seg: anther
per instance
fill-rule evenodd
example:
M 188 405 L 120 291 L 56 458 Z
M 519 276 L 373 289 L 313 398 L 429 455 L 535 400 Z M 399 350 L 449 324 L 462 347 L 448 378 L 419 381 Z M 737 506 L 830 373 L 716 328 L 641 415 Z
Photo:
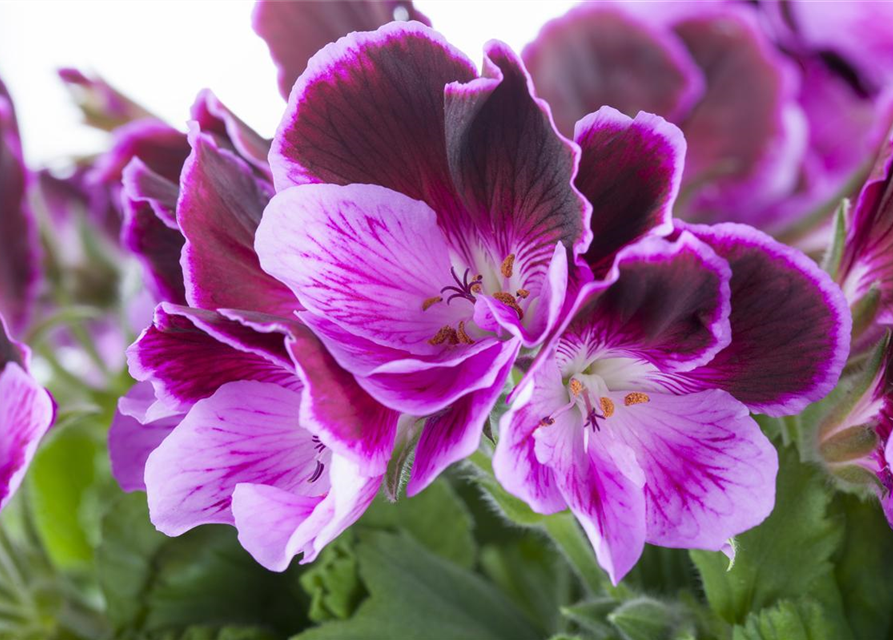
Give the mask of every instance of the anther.
M 540 421 L 539 426 L 541 427 L 545 427 L 552 426 L 555 422 L 554 418 L 550 417 L 552 416 L 547 416 Z
M 455 345 L 459 343 L 459 338 L 456 331 L 448 325 L 445 325 L 427 342 L 433 346 L 436 346 L 445 343 L 452 345 Z
M 475 341 L 468 335 L 465 329 L 465 322 L 461 320 L 458 324 L 458 329 L 456 333 L 457 337 L 459 343 L 464 344 L 474 344 Z
M 514 310 L 519 315 L 519 319 L 523 319 L 524 313 L 513 296 L 509 293 L 505 292 L 498 292 L 493 294 L 493 298 L 503 303 Z
M 604 397 L 600 397 L 599 401 L 602 409 L 602 412 L 605 418 L 609 418 L 613 415 L 615 410 L 615 406 L 613 402 L 610 398 Z
M 639 392 L 633 392 L 628 394 L 624 398 L 624 404 L 627 406 L 649 402 L 651 400 L 647 394 Z
M 506 278 L 510 278 L 513 274 L 513 267 L 515 259 L 515 254 L 513 253 L 507 256 L 504 260 L 501 266 L 501 271 L 502 275 Z
M 569 388 L 572 393 L 574 397 L 577 397 L 583 392 L 584 388 L 583 384 L 578 380 L 576 378 L 572 378 L 569 383 Z
M 516 291 L 516 297 L 520 299 L 526 299 L 530 294 L 531 293 L 527 290 L 522 288 Z
M 422 306 L 422 310 L 426 311 L 432 306 L 443 301 L 443 297 L 437 296 L 427 298 L 427 299 L 423 301 Z

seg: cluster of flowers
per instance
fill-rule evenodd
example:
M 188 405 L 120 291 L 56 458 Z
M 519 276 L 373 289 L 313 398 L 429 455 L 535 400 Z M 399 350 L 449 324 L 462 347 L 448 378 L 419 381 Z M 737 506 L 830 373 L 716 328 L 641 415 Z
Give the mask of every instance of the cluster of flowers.
M 153 524 L 171 536 L 208 522 L 233 524 L 244 547 L 269 570 L 284 570 L 298 553 L 306 563 L 361 515 L 382 488 L 396 497 L 387 475 L 411 458 L 406 494 L 424 490 L 444 469 L 476 452 L 497 402 L 509 403 L 498 424 L 492 470 L 503 487 L 541 514 L 572 510 L 614 583 L 634 566 L 645 545 L 723 550 L 731 537 L 760 523 L 773 510 L 778 454 L 750 414 L 796 415 L 834 389 L 847 363 L 875 358 L 870 381 L 849 395 L 848 409 L 825 421 L 816 448 L 839 478 L 875 488 L 892 520 L 893 353 L 883 340 L 893 318 L 893 139 L 887 139 L 893 70 L 893 36 L 876 17 L 854 10 L 841 15 L 802 3 L 708 6 L 586 4 L 546 26 L 521 58 L 499 41 L 485 46 L 482 73 L 407 3 L 268 3 L 257 4 L 254 29 L 269 43 L 288 104 L 273 141 L 264 140 L 206 90 L 197 97 L 186 135 L 158 121 L 102 83 L 68 69 L 63 75 L 114 133 L 114 147 L 77 176 L 77 196 L 141 263 L 156 306 L 153 320 L 127 352 L 130 373 L 138 382 L 121 402 L 108 439 L 114 473 L 124 490 L 146 490 Z M 25 327 L 37 275 L 33 225 L 25 199 L 27 182 L 10 101 L 0 94 L 1 310 L 14 333 Z M 3 325 L 0 345 L 0 507 L 14 491 L 54 414 L 53 402 L 28 373 L 28 354 Z M 814 222 L 859 181 L 879 146 L 883 152 L 853 206 L 840 210 L 835 229 Z M 797 240 L 806 251 L 834 235 L 825 267 L 766 233 Z M 59 195 L 59 185 L 40 175 L 45 194 Z M 877 36 L 854 42 L 853 29 Z

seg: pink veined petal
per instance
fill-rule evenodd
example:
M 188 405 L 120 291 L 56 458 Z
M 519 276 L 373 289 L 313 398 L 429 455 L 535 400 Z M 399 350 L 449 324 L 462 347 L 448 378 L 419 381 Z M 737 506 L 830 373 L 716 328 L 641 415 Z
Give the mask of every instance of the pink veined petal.
M 550 416 L 568 402 L 567 388 L 562 384 L 561 374 L 554 358 L 549 358 L 514 398 L 509 409 L 500 420 L 499 437 L 492 461 L 494 474 L 501 485 L 512 494 L 525 501 L 536 512 L 546 514 L 556 513 L 568 508 L 558 488 L 558 481 L 552 468 L 541 463 L 536 457 L 534 432 L 542 426 L 543 419 Z M 574 429 L 576 417 L 572 411 L 556 416 L 554 425 L 561 429 Z
M 212 523 L 234 524 L 230 507 L 233 490 L 240 483 L 266 484 L 306 496 L 323 496 L 329 489 L 328 475 L 317 476 L 317 462 L 319 458 L 329 459 L 298 421 L 300 394 L 272 384 L 248 381 L 225 384 L 209 398 L 198 401 L 170 435 L 150 454 L 146 464 L 145 479 L 151 520 L 165 534 L 175 536 L 201 524 Z
M 425 489 L 448 466 L 471 455 L 479 446 L 484 426 L 502 391 L 520 347 L 517 341 L 503 342 L 500 352 L 490 365 L 490 371 L 481 375 L 481 379 L 489 383 L 486 387 L 475 389 L 457 400 L 451 406 L 428 418 L 425 423 L 416 451 L 410 477 L 406 490 L 410 497 Z
M 7 504 L 20 485 L 41 439 L 49 429 L 54 419 L 55 411 L 51 396 L 15 361 L 4 362 L 0 374 L 0 457 L 0 510 Z
M 641 112 L 633 119 L 606 105 L 583 119 L 576 124 L 575 139 L 582 149 L 581 164 L 575 185 L 593 206 L 592 220 L 593 240 L 583 258 L 598 277 L 604 276 L 610 268 L 618 251 L 631 242 L 648 235 L 665 236 L 672 232 L 672 209 L 679 191 L 686 152 L 685 138 L 677 127 L 657 116 Z
M 278 70 L 278 81 L 280 92 L 287 100 L 294 83 L 303 72 L 312 56 L 326 45 L 352 32 L 373 30 L 393 20 L 415 20 L 429 25 L 427 18 L 415 9 L 411 1 L 331 0 L 325 2 L 261 0 L 255 6 L 252 19 L 254 31 L 266 41 Z
M 703 366 L 678 376 L 682 387 L 691 390 L 718 388 L 727 391 L 754 411 L 776 416 L 793 414 L 825 396 L 836 385 L 848 355 L 852 320 L 843 293 L 814 262 L 801 253 L 750 227 L 728 223 L 713 226 L 679 225 L 713 248 L 731 266 L 731 344 Z
M 624 390 L 613 390 L 609 395 L 615 407 L 613 415 L 605 420 L 602 428 L 611 430 L 634 451 L 639 465 L 644 470 L 647 523 L 646 541 L 660 546 L 721 550 L 730 538 L 756 526 L 768 516 L 774 506 L 775 480 L 778 468 L 777 453 L 744 406 L 724 391 L 714 390 L 680 396 L 649 392 L 647 402 L 626 406 Z
M 615 3 L 587 2 L 545 25 L 535 40 L 524 49 L 523 56 L 541 94 L 553 107 L 560 130 L 570 136 L 576 121 L 605 105 L 610 105 L 629 115 L 645 110 L 677 121 L 685 116 L 704 90 L 703 74 L 675 34 L 640 20 Z
M 382 345 L 420 354 L 435 353 L 441 351 L 427 342 L 446 324 L 454 325 L 471 313 L 463 299 L 451 305 L 439 304 L 427 310 L 423 306 L 427 299 L 438 296 L 443 287 L 452 283 L 450 272 L 452 266 L 447 246 L 437 226 L 434 212 L 424 204 L 393 191 L 372 185 L 354 185 L 344 186 L 317 184 L 290 188 L 277 194 L 269 204 L 257 232 L 255 244 L 263 269 L 294 290 L 304 308 L 339 325 L 354 334 Z
M 255 232 L 272 193 L 272 186 L 259 180 L 252 169 L 233 153 L 219 147 L 210 135 L 192 128 L 189 135 L 192 152 L 184 165 L 180 180 L 180 197 L 177 207 L 177 219 L 186 239 L 181 259 L 187 299 L 193 306 L 210 309 L 225 308 L 249 309 L 289 317 L 299 306 L 292 292 L 261 269 L 254 247 Z
M 615 586 L 635 564 L 643 551 L 646 532 L 646 507 L 643 489 L 644 477 L 632 450 L 605 429 L 589 435 L 588 444 L 584 438 L 584 428 L 580 422 L 570 424 L 557 422 L 552 425 L 535 431 L 537 459 L 552 468 L 561 494 L 587 534 L 594 548 L 599 562 Z

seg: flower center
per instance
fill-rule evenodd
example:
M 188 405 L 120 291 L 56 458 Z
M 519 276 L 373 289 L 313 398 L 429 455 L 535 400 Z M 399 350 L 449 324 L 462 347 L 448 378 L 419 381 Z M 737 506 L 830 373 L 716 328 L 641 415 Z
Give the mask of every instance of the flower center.
M 597 376 L 587 376 L 598 380 L 593 380 L 586 384 L 576 377 L 572 377 L 568 382 L 569 402 L 550 415 L 541 420 L 540 426 L 551 426 L 559 416 L 574 408 L 578 408 L 584 419 L 584 429 L 590 429 L 594 432 L 601 430 L 603 422 L 615 415 L 616 408 L 614 400 L 607 396 L 608 389 L 601 378 Z M 629 406 L 650 402 L 650 397 L 644 392 L 631 392 L 624 395 L 623 402 L 624 406 Z M 605 391 L 599 393 L 600 388 Z

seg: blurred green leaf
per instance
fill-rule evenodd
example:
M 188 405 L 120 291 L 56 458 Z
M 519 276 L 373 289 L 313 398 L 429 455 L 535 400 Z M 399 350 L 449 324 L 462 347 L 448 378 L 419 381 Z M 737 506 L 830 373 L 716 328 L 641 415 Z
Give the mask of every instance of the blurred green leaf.
M 319 623 L 331 620 L 348 618 L 356 609 L 366 592 L 359 578 L 358 564 L 354 551 L 354 537 L 352 531 L 348 530 L 323 550 L 318 557 L 300 577 L 300 584 L 311 599 L 308 616 L 311 621 Z
M 704 590 L 712 609 L 729 623 L 742 623 L 750 613 L 773 605 L 781 600 L 811 596 L 822 604 L 839 640 L 852 636 L 842 616 L 842 599 L 834 580 L 832 558 L 843 540 L 843 521 L 830 516 L 828 512 L 831 496 L 822 474 L 814 467 L 801 463 L 792 446 L 779 450 L 780 466 L 777 484 L 775 509 L 766 521 L 757 527 L 737 537 L 737 552 L 733 568 L 728 570 L 729 560 L 720 552 L 691 551 L 692 558 L 702 578 Z
M 796 601 L 782 600 L 772 607 L 749 615 L 744 625 L 734 627 L 733 640 L 839 640 L 835 626 L 827 617 L 823 606 L 813 599 L 800 599 Z M 866 639 L 878 636 L 865 636 Z
M 419 640 L 532 640 L 541 637 L 528 622 L 524 614 L 495 587 L 478 576 L 432 553 L 408 536 L 381 532 L 364 532 L 356 549 L 361 575 L 370 595 L 350 620 L 331 622 L 300 634 L 300 640 L 365 640 L 380 639 Z
M 608 620 L 619 630 L 624 640 L 670 640 L 684 623 L 679 609 L 667 603 L 645 597 L 641 597 L 624 602 L 607 616 Z

